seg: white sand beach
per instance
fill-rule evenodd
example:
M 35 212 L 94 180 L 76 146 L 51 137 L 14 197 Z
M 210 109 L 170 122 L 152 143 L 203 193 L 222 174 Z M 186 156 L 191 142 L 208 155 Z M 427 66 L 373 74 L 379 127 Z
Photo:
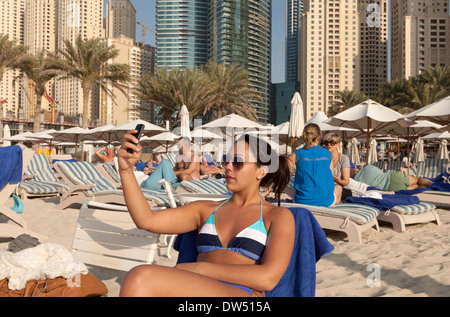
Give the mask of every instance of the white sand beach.
M 363 233 L 363 244 L 349 243 L 341 233 L 326 231 L 329 241 L 336 247 L 332 253 L 323 257 L 317 264 L 317 280 L 316 295 L 320 297 L 340 296 L 365 297 L 388 296 L 392 297 L 403 296 L 450 296 L 450 210 L 438 209 L 442 223 L 440 227 L 433 223 L 407 226 L 407 232 L 397 233 L 387 224 L 381 223 L 379 233 L 374 228 Z M 27 220 L 29 229 L 50 237 L 45 242 L 59 243 L 69 249 L 71 249 L 80 207 L 59 210 L 56 197 L 46 199 L 33 199 L 25 201 L 25 209 L 22 215 Z M 107 297 L 118 297 L 121 283 L 126 273 L 99 267 L 88 266 L 90 272 L 105 283 L 109 291 Z M 162 243 L 154 262 L 159 265 L 173 266 L 176 262 L 177 251 L 171 250 L 172 259 L 167 259 L 165 247 Z M 7 248 L 11 239 L 0 239 L 0 248 Z M 4 205 L 13 206 L 12 198 Z M 6 220 L 0 217 L 0 223 Z

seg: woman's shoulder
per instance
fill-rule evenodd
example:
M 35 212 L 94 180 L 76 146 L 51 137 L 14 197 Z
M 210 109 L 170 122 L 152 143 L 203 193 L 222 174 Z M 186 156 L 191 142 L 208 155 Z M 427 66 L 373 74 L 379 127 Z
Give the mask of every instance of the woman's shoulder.
M 268 219 L 269 217 L 271 221 L 275 219 L 280 219 L 293 220 L 294 217 L 293 217 L 292 213 L 288 208 L 269 203 L 265 206 L 269 209 L 267 209 L 267 213 Z
M 341 153 L 339 159 L 342 161 L 346 161 L 350 162 L 350 161 L 349 157 L 345 154 Z

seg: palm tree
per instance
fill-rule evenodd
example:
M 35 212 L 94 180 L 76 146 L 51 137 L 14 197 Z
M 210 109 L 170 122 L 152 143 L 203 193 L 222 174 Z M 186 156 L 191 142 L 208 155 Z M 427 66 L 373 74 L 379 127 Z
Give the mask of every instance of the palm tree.
M 426 70 L 420 75 L 420 79 L 428 84 L 432 87 L 431 92 L 431 102 L 437 101 L 449 95 L 450 95 L 450 67 L 446 66 L 437 65 Z
M 374 100 L 385 106 L 393 109 L 401 113 L 407 113 L 412 112 L 414 108 L 412 101 L 413 97 L 411 95 L 411 81 L 404 78 L 395 78 L 389 82 L 385 81 L 378 91 L 378 95 Z
M 27 48 L 22 45 L 18 45 L 13 41 L 9 41 L 9 36 L 0 34 L 0 82 L 3 77 L 3 72 L 7 69 L 12 69 L 16 68 L 21 62 L 21 56 L 26 53 Z
M 65 48 L 58 51 L 59 55 L 55 55 L 56 63 L 52 66 L 64 72 L 64 76 L 59 79 L 75 78 L 80 82 L 83 95 L 82 127 L 87 129 L 90 110 L 89 100 L 92 89 L 99 86 L 104 91 L 114 97 L 112 91 L 108 86 L 118 89 L 126 95 L 126 84 L 130 79 L 130 65 L 113 63 L 111 61 L 120 53 L 112 46 L 108 46 L 106 42 L 99 38 L 92 38 L 84 41 L 80 34 L 73 45 L 69 40 L 64 40 Z
M 189 111 L 191 116 L 194 117 L 199 113 L 198 109 L 202 109 L 211 99 L 211 84 L 207 76 L 199 68 L 195 67 L 191 69 L 188 68 L 184 70 L 174 69 L 169 71 L 167 68 L 158 69 L 155 75 L 146 74 L 138 83 L 138 87 L 136 87 L 136 95 L 143 100 L 160 106 L 158 116 L 169 122 L 172 128 L 173 122 L 179 115 L 182 106 L 185 105 Z
M 346 89 L 337 93 L 338 99 L 334 101 L 333 106 L 328 109 L 327 116 L 333 116 L 362 102 L 368 99 L 368 97 L 362 93 L 351 90 Z
M 255 108 L 252 103 L 261 100 L 260 94 L 251 86 L 248 78 L 249 74 L 242 66 L 218 64 L 211 61 L 202 67 L 209 77 L 214 86 L 212 94 L 214 97 L 212 102 L 208 104 L 202 109 L 198 109 L 204 116 L 208 116 L 212 118 L 220 118 L 226 114 L 230 113 L 234 113 L 253 120 L 257 120 Z
M 59 70 L 53 68 L 53 59 L 46 54 L 45 51 L 38 51 L 36 55 L 26 54 L 22 59 L 22 63 L 19 68 L 34 85 L 34 90 L 36 97 L 36 103 L 34 111 L 34 119 L 33 132 L 40 132 L 40 118 L 42 98 L 46 91 L 46 87 L 47 83 L 61 73 Z M 25 93 L 28 89 L 24 89 Z M 20 79 L 22 76 L 19 76 Z

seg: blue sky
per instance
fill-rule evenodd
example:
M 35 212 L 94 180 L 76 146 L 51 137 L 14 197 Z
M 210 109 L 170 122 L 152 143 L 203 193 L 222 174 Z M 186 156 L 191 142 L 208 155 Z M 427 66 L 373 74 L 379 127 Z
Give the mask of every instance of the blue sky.
M 272 0 L 273 11 L 272 24 L 272 82 L 277 83 L 284 82 L 285 78 L 284 73 L 285 68 L 284 64 L 285 56 L 284 52 L 285 48 L 285 0 Z M 131 0 L 137 12 L 137 21 L 143 21 L 149 27 L 155 30 L 155 4 L 156 0 Z M 153 33 L 147 31 L 146 36 L 146 42 L 152 45 L 155 45 L 155 37 Z M 137 32 L 137 40 L 142 41 L 142 28 L 138 25 Z

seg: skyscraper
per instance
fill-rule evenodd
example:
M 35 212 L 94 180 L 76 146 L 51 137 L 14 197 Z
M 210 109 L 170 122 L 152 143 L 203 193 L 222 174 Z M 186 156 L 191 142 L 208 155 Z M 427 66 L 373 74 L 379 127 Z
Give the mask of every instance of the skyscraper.
M 121 35 L 136 40 L 136 11 L 133 5 L 130 0 L 110 0 L 107 4 L 106 15 L 106 37 L 117 37 Z
M 306 120 L 310 119 L 316 112 L 327 112 L 328 108 L 332 106 L 337 97 L 337 93 L 346 89 L 360 91 L 360 24 L 358 10 L 358 0 L 306 0 L 305 5 L 305 12 L 300 19 L 301 29 L 301 64 L 300 93 L 303 100 Z
M 360 86 L 361 92 L 371 98 L 375 98 L 378 94 L 378 90 L 388 78 L 388 13 L 389 9 L 388 0 L 360 0 L 360 38 L 361 44 L 360 49 L 361 73 Z
M 207 62 L 207 28 L 208 0 L 173 1 L 171 0 L 156 0 L 156 27 L 157 35 L 156 39 L 157 53 L 157 67 L 178 68 L 192 68 L 195 66 L 199 66 Z
M 62 49 L 65 47 L 64 40 L 67 40 L 74 44 L 76 39 L 80 34 L 83 39 L 89 39 L 95 37 L 100 38 L 104 38 L 105 32 L 103 25 L 103 0 L 59 0 L 57 3 L 57 49 Z M 76 79 L 65 79 L 63 80 L 57 80 L 55 84 L 55 99 L 59 101 L 58 110 L 68 115 L 74 116 L 81 115 L 83 111 L 83 106 L 81 85 Z M 94 90 L 91 95 L 90 101 L 91 105 L 91 110 L 98 107 L 100 98 L 99 92 Z
M 40 51 L 55 52 L 56 48 L 56 0 L 27 0 L 24 21 L 24 43 L 29 49 L 29 53 L 34 54 Z M 33 86 L 29 84 L 28 78 L 22 80 L 23 87 L 30 87 L 27 95 L 22 89 L 21 100 L 24 117 L 29 118 L 33 116 L 35 107 L 37 100 L 33 93 Z M 54 97 L 54 80 L 50 80 L 46 85 L 47 95 Z M 51 103 L 45 98 L 41 98 L 41 109 L 51 111 Z
M 392 65 L 392 78 L 408 78 L 419 74 L 431 66 L 442 65 L 450 66 L 450 27 L 449 4 L 449 0 L 391 0 L 392 22 L 392 47 L 391 51 Z
M 25 0 L 0 0 L 0 34 L 9 36 L 9 40 L 16 41 L 17 44 L 24 44 L 24 28 Z M 0 83 L 0 99 L 7 102 L 0 105 L 1 113 L 2 117 L 8 115 L 17 116 L 19 113 L 20 103 L 19 82 L 14 82 L 14 78 L 20 74 L 17 70 L 8 70 L 3 73 L 3 77 Z
M 298 82 L 300 77 L 299 72 L 300 71 L 299 67 L 300 43 L 300 31 L 299 29 L 300 25 L 299 20 L 304 11 L 304 0 L 286 0 L 286 53 L 285 82 Z
M 182 2 L 176 2 L 164 0 L 157 0 L 156 12 L 157 18 L 157 67 L 180 68 L 199 66 L 210 60 L 220 63 L 242 65 L 249 73 L 249 80 L 251 84 L 262 96 L 262 102 L 254 102 L 258 119 L 262 122 L 269 122 L 270 63 L 271 43 L 271 0 L 234 0 L 230 1 L 218 0 L 194 0 Z

